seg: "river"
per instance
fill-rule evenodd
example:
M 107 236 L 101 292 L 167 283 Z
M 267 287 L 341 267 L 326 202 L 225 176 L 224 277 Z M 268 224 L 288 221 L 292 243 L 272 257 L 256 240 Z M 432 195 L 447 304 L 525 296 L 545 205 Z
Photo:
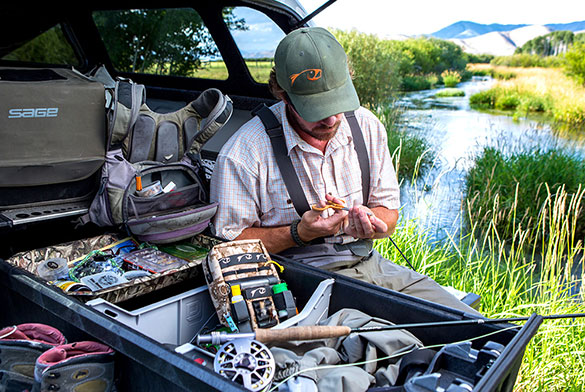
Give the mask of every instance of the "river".
M 435 98 L 437 89 L 404 94 L 397 103 L 406 110 L 401 125 L 407 127 L 410 131 L 419 132 L 429 141 L 436 153 L 436 159 L 431 169 L 426 171 L 413 182 L 404 178 L 401 186 L 402 220 L 417 219 L 419 225 L 427 230 L 431 238 L 439 240 L 446 238 L 447 234 L 455 236 L 460 233 L 465 175 L 471 164 L 473 155 L 486 145 L 514 143 L 520 147 L 535 143 L 541 148 L 554 145 L 565 145 L 569 148 L 577 147 L 580 151 L 584 151 L 582 142 L 577 142 L 573 137 L 561 136 L 547 123 L 523 118 L 515 120 L 512 116 L 481 112 L 470 108 L 469 97 L 475 93 L 489 88 L 495 81 L 485 77 L 458 84 L 458 88 L 465 92 L 465 97 Z

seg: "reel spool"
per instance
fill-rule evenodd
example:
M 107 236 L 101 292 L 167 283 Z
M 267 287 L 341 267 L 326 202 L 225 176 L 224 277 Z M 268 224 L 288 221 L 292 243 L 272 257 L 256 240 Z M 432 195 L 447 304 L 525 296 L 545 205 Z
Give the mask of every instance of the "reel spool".
M 214 364 L 214 371 L 242 385 L 247 389 L 251 391 L 261 391 L 270 385 L 274 377 L 276 371 L 274 358 L 271 352 L 264 344 L 252 339 L 235 339 L 224 344 L 215 355 Z

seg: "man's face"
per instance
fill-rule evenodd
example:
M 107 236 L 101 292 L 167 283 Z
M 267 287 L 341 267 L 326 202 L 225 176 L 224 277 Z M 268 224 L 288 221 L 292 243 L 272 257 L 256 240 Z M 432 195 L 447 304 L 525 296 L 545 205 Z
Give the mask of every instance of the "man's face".
M 304 120 L 296 111 L 292 105 L 286 105 L 291 109 L 288 111 L 292 118 L 288 118 L 292 123 L 293 128 L 298 131 L 299 130 L 320 141 L 330 141 L 335 135 L 340 125 L 343 113 L 340 113 L 315 122 L 309 122 Z

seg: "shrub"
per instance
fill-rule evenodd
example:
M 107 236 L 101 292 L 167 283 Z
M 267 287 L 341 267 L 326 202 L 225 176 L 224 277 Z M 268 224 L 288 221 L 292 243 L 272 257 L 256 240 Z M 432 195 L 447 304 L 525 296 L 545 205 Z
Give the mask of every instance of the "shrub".
M 491 60 L 493 60 L 495 56 L 490 54 L 476 54 L 466 53 L 468 63 L 473 63 L 477 64 L 481 63 L 485 64 L 489 64 Z
M 470 103 L 471 107 L 478 109 L 492 109 L 495 107 L 497 91 L 496 88 L 492 89 L 481 91 L 475 94 L 470 97 Z
M 429 74 L 431 75 L 427 75 L 426 78 L 428 82 L 431 89 L 435 88 L 435 87 L 439 82 L 439 78 L 438 76 L 434 74 Z
M 392 101 L 393 97 L 400 87 L 400 80 L 399 69 L 401 62 L 401 53 L 395 50 L 385 42 L 374 35 L 360 33 L 356 31 L 346 32 L 337 30 L 334 34 L 347 53 L 350 64 L 355 73 L 353 82 L 362 105 L 374 109 L 378 106 L 385 106 Z
M 495 105 L 495 109 L 500 110 L 515 110 L 520 104 L 520 99 L 517 94 L 513 92 L 509 92 L 508 94 L 501 94 L 496 100 Z
M 526 53 L 520 54 L 515 54 L 511 56 L 498 56 L 494 58 L 491 62 L 492 65 L 506 66 L 513 67 L 537 67 L 542 66 L 542 59 L 540 56 Z
M 565 58 L 565 70 L 568 75 L 576 80 L 580 84 L 585 86 L 585 42 L 576 42 L 573 46 L 571 50 L 566 53 Z
M 447 87 L 454 87 L 459 83 L 461 82 L 461 76 L 459 72 L 448 70 L 445 71 L 441 73 L 441 77 L 446 88 Z
M 543 113 L 548 111 L 551 107 L 550 99 L 547 97 L 532 95 L 525 95 L 517 108 L 519 112 L 526 113 L 533 113 L 538 112 Z
M 401 87 L 402 91 L 417 91 L 429 89 L 431 88 L 431 84 L 427 77 L 423 76 L 415 75 L 407 75 L 402 78 L 402 82 Z

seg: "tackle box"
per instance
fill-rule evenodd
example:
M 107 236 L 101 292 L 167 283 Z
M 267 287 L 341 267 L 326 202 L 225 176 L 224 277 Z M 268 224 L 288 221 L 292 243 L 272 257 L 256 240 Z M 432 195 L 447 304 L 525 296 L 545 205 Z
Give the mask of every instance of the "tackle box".
M 12 325 L 27 322 L 42 322 L 60 329 L 70 341 L 85 339 L 96 339 L 112 347 L 117 353 L 116 364 L 116 383 L 118 390 L 131 391 L 182 391 L 203 390 L 242 391 L 242 386 L 216 373 L 208 367 L 200 365 L 187 356 L 175 352 L 173 347 L 169 347 L 90 306 L 75 297 L 68 296 L 56 288 L 47 285 L 34 275 L 0 260 L 0 295 L 3 299 L 3 307 L 0 313 L 0 325 Z M 332 314 L 344 308 L 354 308 L 372 316 L 382 318 L 395 323 L 411 323 L 470 319 L 474 316 L 420 299 L 303 265 L 289 260 L 274 258 L 285 268 L 281 276 L 296 297 L 299 308 L 305 308 L 320 284 L 332 278 L 336 281 L 331 286 L 328 313 Z M 416 328 L 409 330 L 426 345 L 440 344 L 470 340 L 475 349 L 480 349 L 490 341 L 503 345 L 504 349 L 473 389 L 475 391 L 512 391 L 526 346 L 537 331 L 542 319 L 536 315 L 521 327 L 510 329 L 510 324 L 484 324 L 461 326 Z M 205 285 L 202 273 L 192 278 L 130 300 L 137 309 Z

